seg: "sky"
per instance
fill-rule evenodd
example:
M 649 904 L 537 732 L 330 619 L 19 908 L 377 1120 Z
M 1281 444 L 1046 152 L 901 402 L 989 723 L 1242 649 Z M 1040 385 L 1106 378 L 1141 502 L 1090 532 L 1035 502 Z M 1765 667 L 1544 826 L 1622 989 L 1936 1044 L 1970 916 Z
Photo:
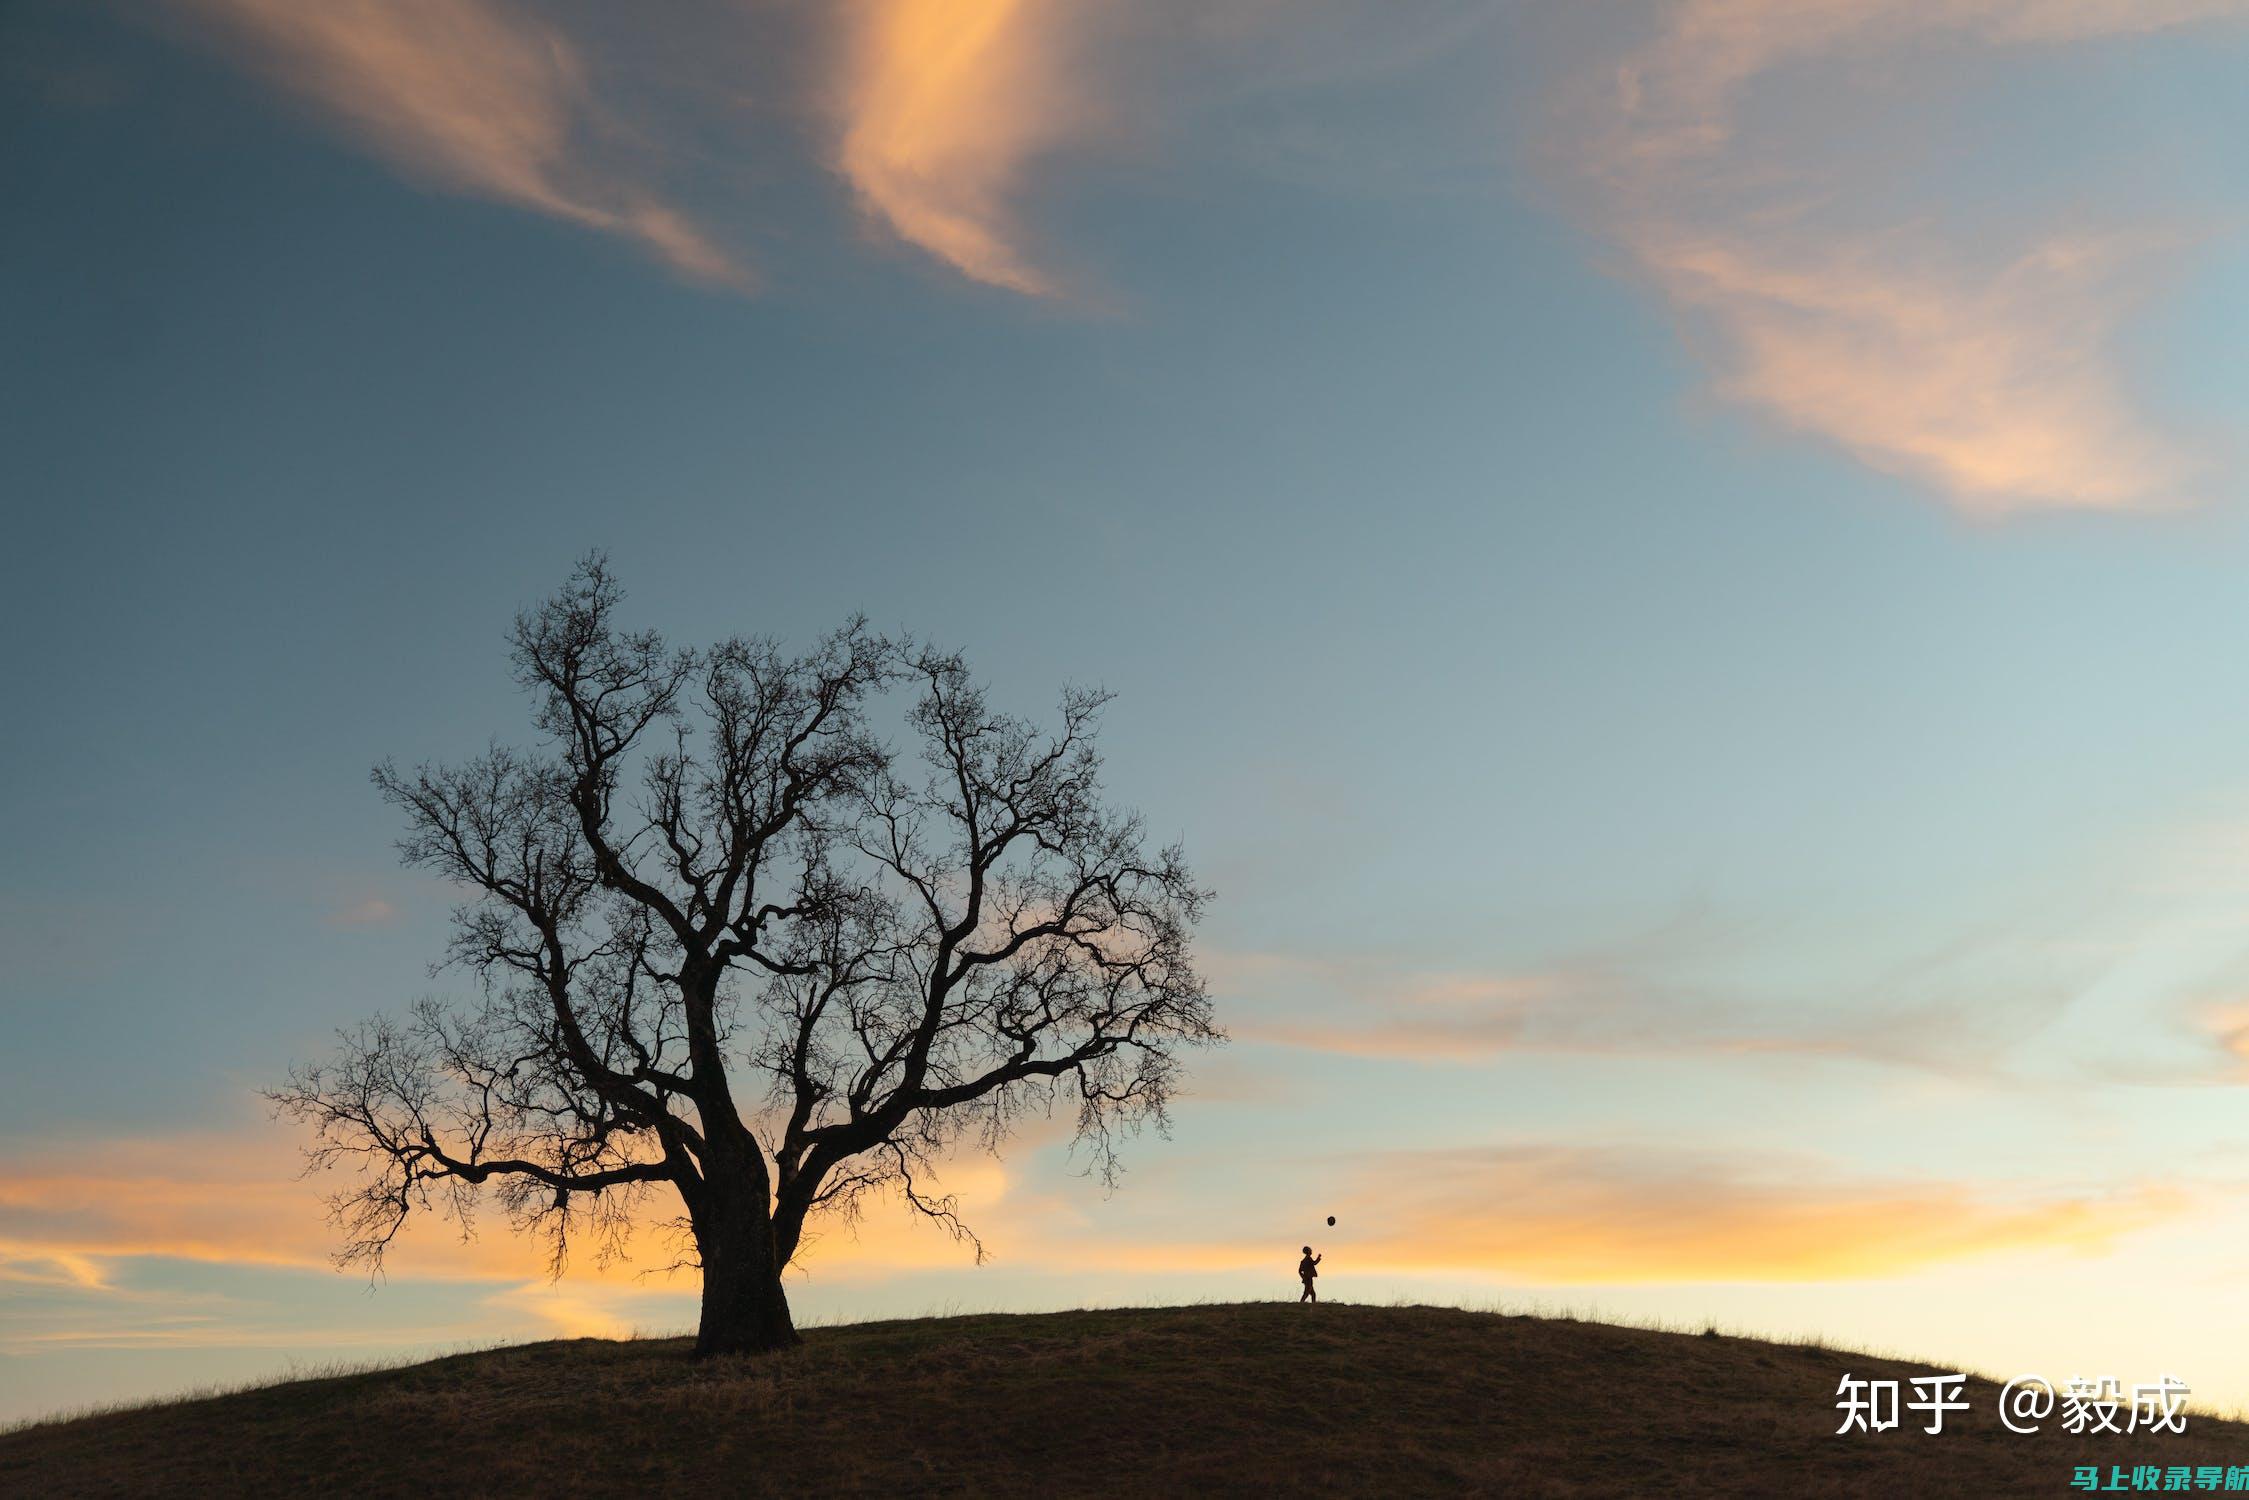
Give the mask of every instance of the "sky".
M 2242 440 L 2249 326 L 2249 0 L 1420 0 L 704 2 L 641 10 L 533 0 L 20 0 L 0 10 L 0 631 L 10 711 L 0 727 L 0 1418 L 526 1337 L 684 1330 L 696 1296 L 652 1235 L 640 1264 L 545 1275 L 536 1245 L 419 1225 L 379 1281 L 332 1267 L 323 1192 L 258 1096 L 357 1019 L 470 983 L 437 973 L 453 891 L 400 865 L 370 765 L 458 757 L 531 732 L 504 657 L 510 619 L 603 548 L 641 621 L 686 642 L 763 632 L 806 643 L 853 612 L 963 649 L 1003 703 L 1036 712 L 1068 681 L 1107 685 L 1107 783 L 1218 890 L 1197 943 L 1232 1044 L 1196 1059 L 1169 1138 L 1141 1137 L 1107 1194 L 1055 1122 L 946 1172 L 989 1260 L 893 1205 L 814 1243 L 790 1282 L 800 1323 L 953 1311 L 1291 1296 L 1298 1245 L 1322 1247 L 1327 1296 L 1560 1310 L 1899 1351 L 1945 1370 L 2184 1379 L 2204 1407 L 2249 1406 L 2249 1272 L 2233 1253 L 2249 1226 L 2249 555 Z

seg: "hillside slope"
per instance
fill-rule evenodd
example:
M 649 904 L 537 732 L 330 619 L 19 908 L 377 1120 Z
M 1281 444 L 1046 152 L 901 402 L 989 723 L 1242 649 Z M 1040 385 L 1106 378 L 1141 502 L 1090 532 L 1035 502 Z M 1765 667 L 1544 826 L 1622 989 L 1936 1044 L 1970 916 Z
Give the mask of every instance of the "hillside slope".
M 1993 1386 L 1971 1382 L 1973 1410 L 1930 1437 L 1909 1412 L 1905 1430 L 1839 1438 L 1834 1393 L 1841 1374 L 1902 1378 L 1935 1370 L 1812 1348 L 1448 1309 L 1255 1304 L 889 1322 L 810 1332 L 803 1348 L 778 1357 L 692 1362 L 683 1341 L 547 1342 L 0 1433 L 0 1494 L 728 1494 L 1140 1495 L 1287 1491 L 1312 1494 L 2069 1494 L 2075 1464 L 2137 1465 L 2249 1465 L 2249 1427 L 2194 1417 L 2187 1437 L 2016 1435 L 1999 1426 Z

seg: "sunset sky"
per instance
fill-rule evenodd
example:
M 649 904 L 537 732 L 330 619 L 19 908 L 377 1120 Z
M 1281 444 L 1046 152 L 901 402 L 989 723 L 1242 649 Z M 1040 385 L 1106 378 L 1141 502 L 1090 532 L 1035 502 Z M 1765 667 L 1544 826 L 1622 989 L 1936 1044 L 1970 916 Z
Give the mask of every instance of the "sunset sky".
M 1298 1245 L 1325 1250 L 1324 1295 L 1554 1308 L 1896 1349 L 1935 1368 L 2185 1379 L 2202 1403 L 2249 1406 L 2249 385 L 2249 0 L 885 0 L 613 6 L 593 0 L 20 0 L 0 10 L 0 598 L 9 710 L 0 721 L 0 1420 L 314 1365 L 561 1334 L 683 1330 L 696 1297 L 655 1235 L 641 1265 L 544 1278 L 535 1245 L 421 1225 L 379 1285 L 330 1267 L 321 1193 L 257 1095 L 352 1021 L 472 982 L 438 973 L 453 892 L 399 866 L 371 763 L 457 757 L 530 733 L 502 637 L 591 548 L 607 549 L 639 620 L 689 642 L 754 631 L 805 642 L 855 611 L 965 650 L 1004 704 L 1038 712 L 1066 681 L 1108 685 L 1108 782 L 1219 891 L 1199 945 L 1233 1045 L 1197 1061 L 1170 1140 L 1140 1139 L 1115 1194 L 1078 1175 L 1061 1121 L 949 1175 L 992 1260 L 895 1211 L 820 1240 L 790 1284 L 800 1323 L 959 1310 L 1291 1296 Z

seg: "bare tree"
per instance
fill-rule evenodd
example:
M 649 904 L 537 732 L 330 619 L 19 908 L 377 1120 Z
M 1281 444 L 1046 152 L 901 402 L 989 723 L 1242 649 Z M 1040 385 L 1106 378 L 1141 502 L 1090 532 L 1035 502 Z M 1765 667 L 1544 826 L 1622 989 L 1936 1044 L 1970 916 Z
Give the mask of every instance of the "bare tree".
M 769 641 L 734 639 L 697 652 L 617 625 L 618 585 L 596 556 L 553 598 L 515 622 L 513 662 L 544 744 L 530 752 L 496 747 L 461 765 L 376 769 L 375 783 L 408 817 L 403 857 L 465 887 L 447 959 L 479 977 L 481 999 L 459 1010 L 431 1001 L 347 1033 L 335 1059 L 295 1072 L 273 1102 L 314 1129 L 313 1163 L 362 1167 L 361 1184 L 332 1200 L 347 1260 L 376 1266 L 411 1213 L 434 1207 L 469 1231 L 487 1184 L 517 1228 L 546 1236 L 557 1273 L 576 1243 L 615 1256 L 653 1188 L 677 1193 L 703 1287 L 698 1353 L 767 1349 L 796 1340 L 781 1280 L 816 1214 L 853 1214 L 865 1194 L 890 1190 L 971 1241 L 951 1202 L 928 1188 L 932 1164 L 959 1145 L 998 1146 L 1024 1111 L 1074 1104 L 1079 1141 L 1109 1181 L 1119 1132 L 1162 1123 L 1183 1048 L 1220 1040 L 1188 943 L 1205 899 L 1176 848 L 1148 850 L 1140 820 L 1104 805 L 1093 738 L 1105 694 L 1066 690 L 1052 730 L 992 710 L 957 657 L 883 640 L 855 620 L 796 658 Z M 905 693 L 898 732 L 920 751 L 903 757 L 876 732 L 876 713 Z

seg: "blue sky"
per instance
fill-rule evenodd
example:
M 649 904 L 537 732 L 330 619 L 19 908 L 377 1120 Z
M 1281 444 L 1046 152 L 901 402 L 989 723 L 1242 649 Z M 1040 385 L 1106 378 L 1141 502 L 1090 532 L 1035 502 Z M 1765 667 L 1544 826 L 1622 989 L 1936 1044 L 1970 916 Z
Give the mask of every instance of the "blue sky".
M 1066 0 L 687 7 L 660 33 L 586 5 L 410 0 L 301 12 L 264 0 L 182 0 L 144 12 L 32 2 L 0 19 L 0 469 L 9 503 L 0 596 L 14 713 L 2 730 L 0 1415 L 471 1340 L 684 1325 L 690 1289 L 587 1273 L 547 1286 L 530 1251 L 424 1233 L 378 1292 L 324 1267 L 318 1194 L 253 1096 L 347 1021 L 432 991 L 449 893 L 396 867 L 370 763 L 458 755 L 523 731 L 501 635 L 587 548 L 607 548 L 641 618 L 689 641 L 746 630 L 806 639 L 853 611 L 963 647 L 1007 702 L 1036 709 L 1066 680 L 1109 685 L 1109 780 L 1220 889 L 1202 943 L 1234 1043 L 1107 1199 L 1045 1134 L 958 1173 L 995 1260 L 899 1220 L 816 1246 L 797 1297 L 811 1316 L 1268 1294 L 1326 1212 L 1335 1293 L 1540 1303 L 1827 1336 L 1989 1366 L 2096 1365 L 2249 1403 L 2249 1367 L 2227 1343 L 2248 1144 L 2249 662 L 2237 415 L 2246 386 L 2240 4 L 1848 3 L 1813 20 L 1758 0 L 1583 8 L 1528 4 L 1151 7 L 1134 20 Z

